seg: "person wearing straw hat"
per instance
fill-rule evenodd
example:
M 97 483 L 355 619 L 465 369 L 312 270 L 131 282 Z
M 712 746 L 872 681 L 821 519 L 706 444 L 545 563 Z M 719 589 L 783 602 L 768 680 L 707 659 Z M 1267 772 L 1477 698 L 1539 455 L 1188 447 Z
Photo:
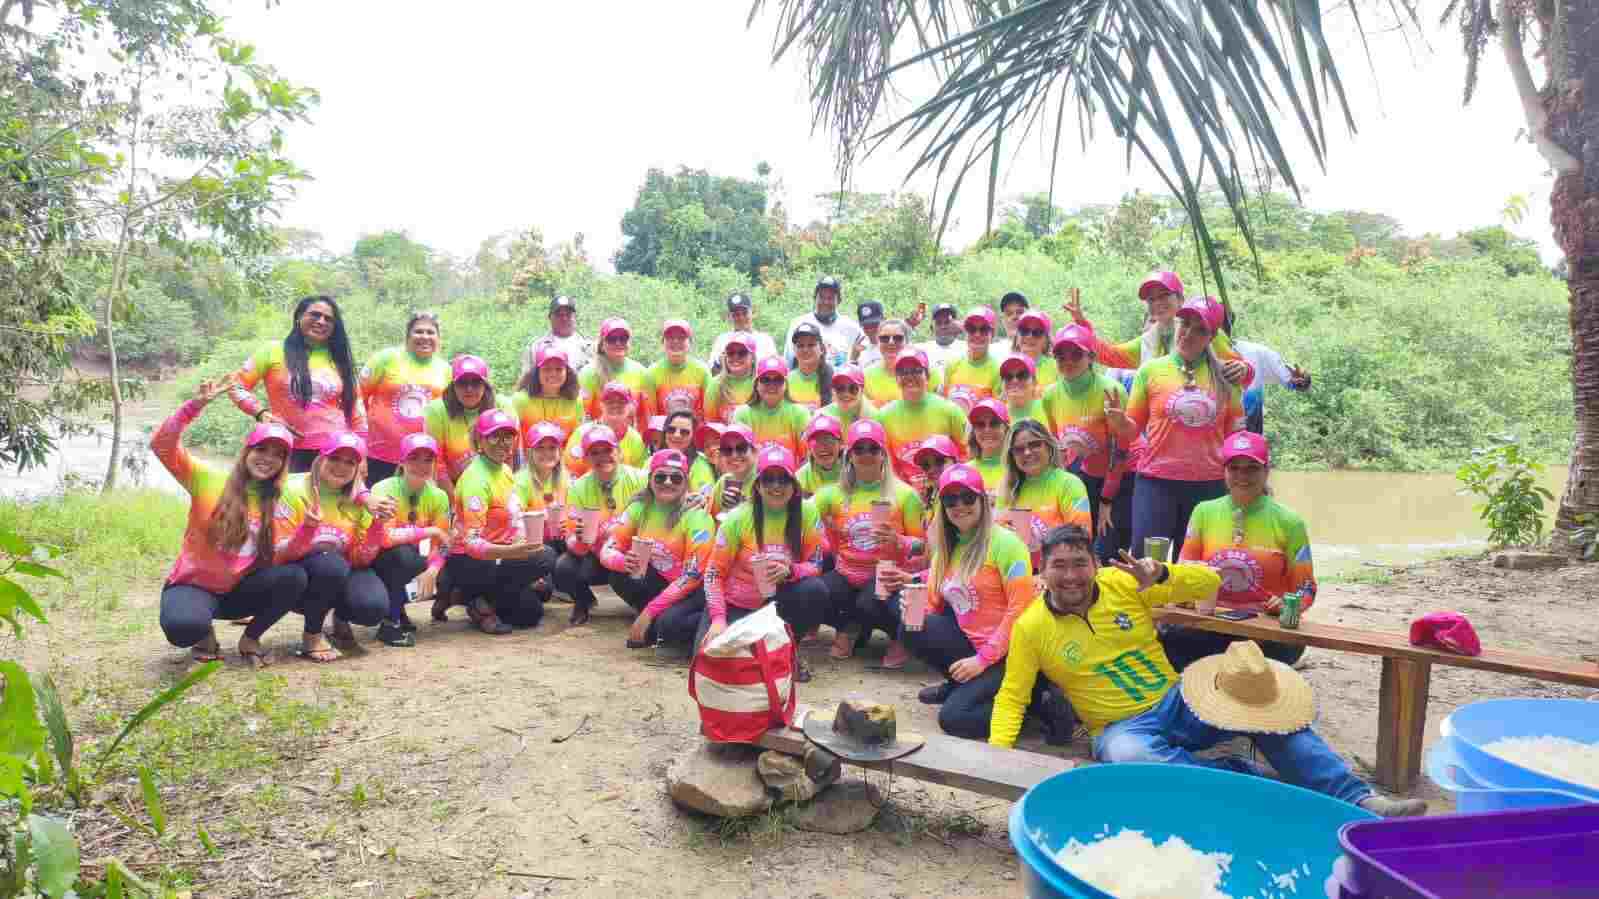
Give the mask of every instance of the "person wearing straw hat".
M 1259 775 L 1253 763 L 1238 757 L 1204 758 L 1194 754 L 1239 736 L 1247 736 L 1285 781 L 1354 804 L 1382 817 L 1413 816 L 1426 811 L 1423 800 L 1391 798 L 1375 793 L 1311 727 L 1315 709 L 1309 682 L 1288 666 L 1265 658 L 1258 645 L 1247 640 L 1230 645 L 1225 653 L 1195 662 L 1178 678 L 1156 636 L 1152 608 L 1162 604 L 1187 605 L 1214 595 L 1222 580 L 1211 567 L 1194 564 L 1168 564 L 1152 558 L 1135 559 L 1125 552 L 1107 568 L 1099 566 L 1087 530 L 1065 525 L 1048 533 L 1043 541 L 1045 595 L 1018 618 L 1012 632 L 1005 678 L 995 698 L 989 740 L 993 746 L 1014 747 L 1027 703 L 1034 694 L 1039 676 L 1059 687 L 1092 736 L 1093 756 L 1101 762 L 1150 762 L 1194 765 Z

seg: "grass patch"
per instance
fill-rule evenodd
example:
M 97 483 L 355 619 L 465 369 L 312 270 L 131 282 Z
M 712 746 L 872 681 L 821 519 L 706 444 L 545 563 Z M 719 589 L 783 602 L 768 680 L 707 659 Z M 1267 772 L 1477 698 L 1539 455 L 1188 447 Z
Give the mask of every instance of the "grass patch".
M 1333 584 L 1379 586 L 1385 586 L 1392 583 L 1394 576 L 1392 569 L 1384 567 L 1373 567 L 1364 566 L 1350 570 L 1331 574 L 1317 578 L 1320 584 Z
M 36 542 L 58 546 L 63 554 L 53 563 L 67 575 L 67 579 L 29 579 L 28 588 L 47 611 L 70 606 L 102 612 L 118 610 L 130 585 L 158 583 L 177 555 L 185 528 L 188 509 L 188 499 L 150 489 L 124 489 L 105 494 L 86 491 L 70 491 L 27 502 L 0 499 L 0 525 Z
M 721 818 L 705 815 L 700 826 L 695 828 L 690 835 L 690 849 L 704 848 L 711 840 L 723 848 L 741 844 L 769 846 L 782 846 L 790 835 L 798 830 L 795 825 L 796 807 L 793 803 L 784 803 L 762 814 L 732 818 Z
M 942 811 L 924 812 L 906 809 L 892 802 L 886 802 L 873 823 L 875 829 L 894 836 L 901 845 L 907 845 L 919 838 L 929 837 L 948 845 L 955 837 L 979 837 L 988 831 L 988 825 L 971 813 Z

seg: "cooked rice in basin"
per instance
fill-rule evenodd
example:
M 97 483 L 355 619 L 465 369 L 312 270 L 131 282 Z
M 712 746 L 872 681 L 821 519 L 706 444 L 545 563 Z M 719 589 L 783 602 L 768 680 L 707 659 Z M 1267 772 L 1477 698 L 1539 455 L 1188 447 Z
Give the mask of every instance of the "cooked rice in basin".
M 1599 789 L 1599 743 L 1584 743 L 1566 737 L 1544 736 L 1503 738 L 1482 746 L 1483 750 L 1518 765 L 1545 775 L 1590 788 Z

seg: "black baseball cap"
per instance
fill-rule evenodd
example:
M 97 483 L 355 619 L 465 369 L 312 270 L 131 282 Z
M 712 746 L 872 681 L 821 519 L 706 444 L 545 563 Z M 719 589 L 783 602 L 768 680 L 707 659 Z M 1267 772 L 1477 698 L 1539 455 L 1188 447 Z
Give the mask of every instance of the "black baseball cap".
M 881 323 L 885 317 L 884 306 L 879 300 L 868 300 L 858 305 L 858 315 L 859 323 L 863 326 L 867 326 Z
M 1015 303 L 1020 303 L 1025 308 L 1030 308 L 1029 302 L 1025 295 L 1017 291 L 1009 291 L 1000 298 L 999 308 L 1003 311 L 1008 304 Z
M 838 278 L 828 275 L 819 279 L 813 292 L 813 295 L 824 288 L 831 288 L 837 291 L 842 295 L 842 285 Z
M 570 296 L 562 295 L 552 299 L 549 309 L 549 313 L 553 314 L 560 309 L 570 309 L 575 312 L 576 306 L 575 302 Z
M 727 299 L 727 306 L 729 310 L 737 309 L 741 308 L 747 310 L 752 308 L 752 299 L 747 295 L 739 293 L 731 294 Z
M 821 329 L 815 324 L 808 322 L 802 322 L 796 326 L 790 339 L 791 343 L 802 336 L 810 336 L 822 340 L 822 334 Z
M 934 306 L 931 312 L 931 316 L 935 319 L 942 314 L 947 313 L 953 316 L 958 316 L 958 310 L 953 304 L 944 303 Z

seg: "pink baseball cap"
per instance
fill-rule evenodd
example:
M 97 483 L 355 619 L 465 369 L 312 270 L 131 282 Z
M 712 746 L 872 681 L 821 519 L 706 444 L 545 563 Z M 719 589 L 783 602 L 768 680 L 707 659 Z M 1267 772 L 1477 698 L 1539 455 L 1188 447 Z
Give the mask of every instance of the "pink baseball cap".
M 665 415 L 656 415 L 649 418 L 647 422 L 644 434 L 646 441 L 649 441 L 660 436 L 664 431 L 666 419 Z
M 681 319 L 670 319 L 663 323 L 661 333 L 663 337 L 668 335 L 675 331 L 682 331 L 685 336 L 692 338 L 693 334 L 693 330 L 691 325 L 688 321 Z
M 367 458 L 367 448 L 365 440 L 355 433 L 351 432 L 342 432 L 325 445 L 320 452 L 320 456 L 330 456 L 341 450 L 350 450 L 356 453 L 359 458 L 363 459 Z
M 266 442 L 277 442 L 283 444 L 286 449 L 292 451 L 294 443 L 293 434 L 282 424 L 276 421 L 257 424 L 250 432 L 245 441 L 246 447 L 253 447 Z
M 608 446 L 614 449 L 618 447 L 618 441 L 614 432 L 609 426 L 602 424 L 594 424 L 585 431 L 581 440 L 581 449 L 585 457 L 594 446 Z
M 991 329 L 995 327 L 996 321 L 996 315 L 993 309 L 986 305 L 981 305 L 968 312 L 963 320 L 963 326 L 975 322 L 986 325 Z
M 613 332 L 620 331 L 631 337 L 631 329 L 627 322 L 623 319 L 614 317 L 603 320 L 599 329 L 600 340 L 606 340 Z
M 970 465 L 962 463 L 947 467 L 940 477 L 938 485 L 938 492 L 940 496 L 963 489 L 969 490 L 981 496 L 985 495 L 986 488 L 978 471 Z
M 744 442 L 752 447 L 756 445 L 755 435 L 752 429 L 745 425 L 737 423 L 724 426 L 718 444 L 725 447 L 731 443 Z
M 759 380 L 768 375 L 776 375 L 784 380 L 788 380 L 788 363 L 783 361 L 782 356 L 768 356 L 755 365 L 755 379 Z
M 967 416 L 969 422 L 974 422 L 979 412 L 988 412 L 1007 425 L 1010 423 L 1010 415 L 1005 404 L 993 398 L 985 398 L 973 404 Z
M 552 360 L 559 360 L 565 367 L 570 367 L 570 361 L 566 352 L 558 346 L 552 345 L 544 345 L 539 348 L 535 355 L 535 368 L 541 368 L 548 362 Z
M 1219 331 L 1223 323 L 1225 313 L 1219 302 L 1209 296 L 1194 296 L 1185 301 L 1175 314 L 1179 317 L 1197 317 L 1212 335 Z
M 566 438 L 565 431 L 558 425 L 552 422 L 545 421 L 536 423 L 526 431 L 527 446 L 534 447 L 548 439 L 555 440 L 558 445 L 564 445 Z
M 671 468 L 686 471 L 688 467 L 687 459 L 681 452 L 671 449 L 664 449 L 656 452 L 650 457 L 648 469 L 651 474 L 663 468 Z
M 856 445 L 862 442 L 871 442 L 886 450 L 887 446 L 886 432 L 881 424 L 871 419 L 862 418 L 853 423 L 848 430 L 846 443 L 848 448 L 852 450 Z
M 773 445 L 767 448 L 760 453 L 757 461 L 756 472 L 758 476 L 774 469 L 780 469 L 791 478 L 795 476 L 797 468 L 796 461 L 793 454 L 785 447 Z
M 466 377 L 478 377 L 487 383 L 490 379 L 490 368 L 481 358 L 471 355 L 456 356 L 452 363 L 452 382 L 460 380 Z
M 1052 327 L 1052 321 L 1047 314 L 1039 310 L 1031 309 L 1020 316 L 1017 324 L 1018 328 L 1025 327 L 1030 323 L 1042 329 L 1047 335 Z
M 1163 287 L 1179 297 L 1184 296 L 1184 288 L 1180 278 L 1172 271 L 1156 271 L 1147 276 L 1139 286 L 1138 293 L 1141 300 L 1149 301 L 1149 292 L 1158 287 Z
M 709 421 L 700 425 L 695 435 L 695 447 L 702 452 L 706 451 L 707 445 L 713 437 L 720 446 L 720 439 L 725 429 L 724 424 Z
M 519 433 L 518 422 L 511 415 L 500 409 L 492 409 L 479 415 L 476 424 L 476 430 L 479 437 L 486 437 L 498 431 L 507 429 Z
M 633 395 L 632 391 L 623 383 L 619 381 L 611 381 L 605 384 L 601 392 L 601 396 L 602 400 L 618 397 L 627 400 L 631 400 Z
M 753 336 L 744 332 L 738 332 L 733 335 L 723 347 L 723 352 L 725 355 L 727 349 L 736 345 L 745 349 L 747 353 L 753 355 L 756 351 L 756 342 Z
M 1249 458 L 1263 465 L 1270 465 L 1269 443 L 1264 436 L 1246 431 L 1240 431 L 1226 437 L 1221 452 L 1223 465 L 1234 458 L 1241 457 Z
M 1076 324 L 1071 324 L 1058 329 L 1053 336 L 1052 349 L 1057 351 L 1064 345 L 1074 346 L 1086 353 L 1094 356 L 1097 341 L 1092 330 Z
M 831 380 L 832 385 L 837 386 L 841 380 L 855 385 L 859 387 L 864 387 L 865 378 L 864 373 L 859 366 L 852 364 L 845 364 L 835 371 Z
M 400 456 L 403 461 L 419 450 L 428 450 L 436 456 L 440 453 L 439 445 L 434 438 L 423 432 L 408 434 L 402 441 L 400 448 Z
M 932 435 L 916 445 L 911 454 L 912 461 L 918 461 L 922 456 L 930 453 L 939 455 L 950 460 L 959 460 L 958 448 L 950 438 L 944 435 Z
M 924 371 L 929 371 L 929 363 L 927 355 L 923 350 L 913 348 L 904 351 L 896 358 L 893 371 L 897 372 L 908 367 L 907 363 L 912 363 Z
M 1036 376 L 1036 364 L 1030 357 L 1024 354 L 1010 354 L 1001 362 L 999 370 L 1002 375 L 1011 370 L 1020 369 L 1026 370 L 1030 376 Z
M 1424 615 L 1412 622 L 1409 635 L 1411 644 L 1419 646 L 1434 646 L 1464 655 L 1472 656 L 1481 655 L 1481 643 L 1472 625 L 1463 614 L 1452 612 L 1432 612 Z
M 843 440 L 843 430 L 840 422 L 832 416 L 817 414 L 809 422 L 801 438 L 808 444 L 819 434 L 830 434 L 836 438 Z

